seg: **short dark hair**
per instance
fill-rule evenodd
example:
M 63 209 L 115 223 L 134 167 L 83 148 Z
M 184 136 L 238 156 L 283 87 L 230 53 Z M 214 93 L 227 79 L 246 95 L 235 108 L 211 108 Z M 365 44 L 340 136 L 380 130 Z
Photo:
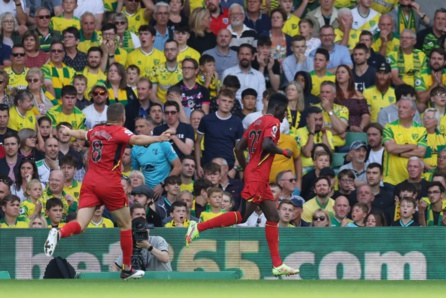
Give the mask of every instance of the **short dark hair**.
M 46 201 L 46 205 L 45 206 L 46 210 L 49 210 L 54 207 L 58 206 L 63 208 L 63 203 L 61 199 L 54 197 L 52 197 Z
M 414 98 L 416 95 L 416 93 L 415 88 L 407 84 L 401 84 L 396 87 L 395 90 L 396 101 L 398 101 L 400 100 L 402 96 L 409 95 L 413 96 Z
M 437 181 L 433 181 L 428 184 L 427 189 L 431 188 L 432 187 L 438 186 L 441 193 L 444 193 L 445 192 L 445 188 L 441 182 Z
M 215 63 L 216 62 L 214 57 L 210 55 L 206 54 L 204 54 L 200 57 L 199 61 L 199 65 L 202 66 L 206 64 L 206 63 L 213 62 Z
M 107 110 L 107 120 L 110 122 L 116 122 L 120 121 L 121 117 L 123 117 L 125 114 L 125 110 L 124 106 L 120 103 L 114 103 L 110 105 Z
M 316 106 L 312 106 L 308 108 L 307 111 L 307 116 L 310 116 L 312 114 L 318 114 L 322 113 L 322 109 Z
M 360 38 L 363 36 L 368 36 L 372 38 L 373 41 L 373 35 L 370 31 L 366 30 L 363 30 L 360 34 Z
M 363 43 L 359 43 L 354 47 L 353 51 L 356 50 L 363 50 L 366 52 L 364 53 L 369 53 L 370 51 L 368 47 L 364 44 Z
M 255 50 L 253 46 L 252 45 L 247 43 L 244 43 L 240 45 L 237 52 L 238 54 L 240 53 L 242 48 L 249 48 L 251 50 L 251 54 L 254 54 Z
M 326 153 L 328 153 L 330 156 L 330 164 L 332 160 L 331 148 L 329 148 L 326 144 L 322 143 L 316 143 L 311 151 L 311 157 L 314 161 L 315 157 L 316 150 L 318 147 L 322 147 Z
M 327 50 L 324 48 L 317 48 L 315 54 L 316 56 L 316 54 L 320 54 L 324 56 L 328 62 L 330 60 L 330 56 L 328 50 Z
M 311 28 L 314 28 L 314 24 L 312 20 L 308 18 L 304 17 L 306 18 L 302 18 L 299 22 L 298 24 L 299 26 L 303 23 L 307 23 Z
M 255 89 L 251 88 L 248 88 L 244 90 L 243 91 L 241 95 L 242 99 L 246 96 L 247 96 L 251 95 L 256 97 L 256 99 L 258 94 L 257 91 Z
M 337 179 L 341 179 L 341 177 L 346 176 L 351 179 L 356 179 L 355 175 L 352 170 L 348 169 L 344 169 L 339 172 L 337 177 L 339 178 Z
M 171 106 L 175 107 L 177 113 L 178 112 L 180 111 L 180 107 L 178 103 L 174 101 L 166 101 L 166 103 L 164 105 L 164 109 L 166 109 L 166 108 Z
M 133 203 L 133 204 L 130 208 L 130 214 L 133 214 L 134 210 L 137 209 L 143 209 L 145 210 L 144 206 L 138 203 Z
M 72 85 L 65 85 L 67 86 L 63 86 L 61 90 L 61 97 L 64 97 L 66 95 L 72 95 L 76 96 L 77 95 L 77 91 L 76 88 Z
M 80 38 L 80 33 L 79 29 L 75 28 L 77 27 L 72 26 L 70 27 L 69 27 L 62 31 L 62 38 L 66 33 L 70 33 L 74 35 L 75 40 L 79 40 Z
M 64 155 L 61 159 L 60 157 L 59 164 L 59 166 L 62 167 L 64 165 L 68 165 L 74 167 L 76 167 L 76 160 L 73 156 L 66 154 L 68 155 Z
M 181 208 L 181 207 L 185 207 L 187 211 L 187 204 L 185 202 L 181 201 L 174 201 L 171 205 L 169 211 L 170 213 L 174 212 L 176 207 Z
M 195 59 L 191 58 L 185 58 L 181 63 L 182 66 L 184 66 L 184 63 L 187 62 L 191 62 L 193 65 L 194 69 L 198 69 L 199 66 L 197 61 Z
M 103 51 L 100 47 L 92 46 L 94 47 L 90 47 L 87 52 L 87 56 L 92 52 L 100 52 L 101 58 L 103 55 Z
M 212 162 L 208 162 L 203 168 L 204 173 L 212 173 L 210 174 L 217 173 L 221 173 L 221 166 L 219 164 Z
M 270 38 L 271 37 L 265 36 L 261 36 L 263 37 L 259 37 L 257 41 L 257 47 L 262 46 L 267 46 L 271 47 L 272 46 L 272 42 Z
M 376 122 L 372 122 L 370 123 L 364 128 L 364 132 L 367 132 L 368 129 L 373 128 L 377 129 L 380 133 L 382 136 L 383 132 L 383 128 L 384 129 L 382 125 L 380 123 Z
M 18 196 L 11 194 L 9 194 L 5 196 L 1 201 L 1 206 L 6 206 L 8 202 L 13 202 L 18 201 L 20 204 L 20 198 Z
M 223 96 L 230 97 L 228 98 L 235 99 L 235 94 L 232 90 L 228 89 L 221 89 L 218 95 L 218 97 Z
M 293 36 L 291 40 L 291 44 L 295 42 L 302 41 L 306 41 L 305 37 L 304 37 L 301 35 L 297 35 Z
M 105 24 L 101 27 L 101 31 L 103 32 L 108 30 L 113 29 L 113 30 L 116 35 L 117 31 L 117 26 L 115 24 L 111 23 L 107 23 Z
M 166 185 L 170 185 L 177 184 L 181 185 L 181 179 L 180 177 L 175 175 L 170 175 L 172 176 L 168 176 L 164 181 L 165 186 Z
M 435 48 L 431 50 L 429 57 L 430 59 L 432 58 L 432 54 L 435 53 L 437 53 L 443 56 L 443 57 L 446 61 L 446 51 L 444 49 L 440 48 Z
M 381 175 L 383 174 L 383 169 L 382 165 L 376 162 L 371 162 L 373 163 L 368 164 L 366 168 L 367 169 L 369 169 L 378 168 Z
M 223 80 L 222 84 L 227 87 L 231 88 L 235 88 L 240 89 L 241 87 L 240 81 L 239 80 L 237 76 L 231 75 L 227 75 Z
M 212 182 L 207 179 L 199 179 L 195 181 L 193 187 L 193 194 L 194 196 L 198 196 L 200 195 L 202 190 L 206 190 L 211 187 L 213 186 Z
M 314 183 L 314 187 L 315 186 L 317 182 L 321 180 L 325 180 L 327 181 L 329 186 L 331 186 L 330 178 L 327 177 L 329 176 L 321 176 L 317 177 Z
M 156 36 L 156 29 L 151 25 L 141 25 L 138 30 L 138 34 L 142 32 L 150 32 L 152 36 Z
M 13 131 L 6 131 L 6 132 L 3 137 L 3 141 L 9 138 L 14 138 L 16 139 L 18 144 L 22 143 L 20 141 L 20 137 L 19 137 L 17 132 Z
M 288 105 L 288 101 L 285 95 L 284 95 L 280 93 L 275 93 L 271 95 L 268 102 L 268 110 L 272 109 L 276 106 L 282 106 L 282 105 L 286 106 Z

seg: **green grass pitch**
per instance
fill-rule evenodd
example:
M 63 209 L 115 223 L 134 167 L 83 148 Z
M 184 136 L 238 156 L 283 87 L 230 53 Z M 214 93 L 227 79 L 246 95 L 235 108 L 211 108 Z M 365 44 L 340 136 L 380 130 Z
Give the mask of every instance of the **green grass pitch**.
M 248 297 L 263 298 L 282 298 L 289 297 L 316 298 L 320 297 L 327 298 L 348 298 L 352 297 L 359 298 L 400 298 L 419 298 L 446 297 L 446 281 L 303 281 L 269 280 L 253 281 L 233 280 L 227 281 L 169 280 L 162 281 L 156 280 L 132 280 L 127 282 L 116 280 L 78 280 L 16 280 L 0 281 L 0 297 L 12 297 L 23 298 L 27 297 L 58 298 L 86 297 L 105 298 L 155 297 L 166 298 L 174 297 L 183 298 L 221 298 L 244 298 Z

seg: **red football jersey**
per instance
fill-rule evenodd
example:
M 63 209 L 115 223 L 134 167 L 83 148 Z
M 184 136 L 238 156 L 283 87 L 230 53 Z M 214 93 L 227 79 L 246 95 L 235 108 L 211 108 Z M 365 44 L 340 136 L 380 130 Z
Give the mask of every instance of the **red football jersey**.
M 121 175 L 121 160 L 126 147 L 133 133 L 125 127 L 113 125 L 107 125 L 103 124 L 95 127 L 86 132 L 86 137 L 90 142 L 90 155 L 88 169 L 84 182 L 86 181 L 96 183 L 101 180 L 105 183 L 120 183 Z M 94 181 L 90 181 L 90 179 L 94 179 Z
M 244 135 L 248 142 L 249 161 L 244 174 L 249 177 L 250 180 L 264 180 L 268 181 L 272 164 L 274 159 L 275 154 L 269 153 L 264 151 L 262 145 L 264 138 L 271 138 L 276 146 L 280 137 L 280 121 L 272 115 L 267 114 L 261 117 L 252 123 L 245 132 Z

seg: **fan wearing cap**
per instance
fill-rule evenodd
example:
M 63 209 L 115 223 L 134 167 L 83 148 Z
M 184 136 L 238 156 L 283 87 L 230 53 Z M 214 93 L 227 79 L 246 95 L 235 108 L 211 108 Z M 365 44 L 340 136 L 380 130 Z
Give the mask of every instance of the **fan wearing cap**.
M 292 198 L 290 201 L 293 206 L 293 210 L 291 224 L 296 227 L 309 227 L 310 223 L 305 221 L 301 218 L 303 210 L 303 204 L 304 204 L 303 200 L 300 200 L 296 198 Z
M 91 90 L 91 99 L 93 103 L 82 110 L 82 112 L 85 116 L 86 120 L 85 125 L 89 130 L 95 126 L 100 123 L 105 123 L 107 120 L 107 110 L 108 106 L 106 105 L 108 98 L 108 94 L 106 86 L 104 84 L 98 83 Z
M 372 123 L 378 121 L 378 114 L 380 110 L 386 107 L 395 103 L 395 92 L 393 87 L 391 87 L 391 72 L 390 65 L 386 63 L 382 63 L 376 72 L 376 76 L 375 85 L 367 88 L 364 90 L 363 95 L 367 102 L 369 108 L 370 114 L 370 120 Z
M 131 191 L 131 195 L 133 199 L 134 205 L 139 204 L 144 208 L 145 216 L 148 223 L 152 224 L 157 227 L 162 227 L 162 220 L 156 211 L 156 206 L 154 202 L 155 195 L 153 189 L 146 185 L 141 185 L 136 187 Z
M 354 141 L 350 146 L 349 154 L 351 157 L 351 162 L 342 166 L 340 170 L 348 169 L 352 171 L 355 175 L 355 183 L 356 187 L 362 184 L 366 184 L 366 165 L 365 160 L 367 153 L 367 144 L 363 141 Z

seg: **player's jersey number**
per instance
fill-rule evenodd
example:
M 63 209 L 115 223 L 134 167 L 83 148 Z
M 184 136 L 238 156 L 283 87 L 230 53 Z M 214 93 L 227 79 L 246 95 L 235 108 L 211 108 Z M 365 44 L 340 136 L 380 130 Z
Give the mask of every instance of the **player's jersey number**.
M 259 139 L 261 135 L 262 131 L 263 130 L 251 130 L 248 136 L 251 142 L 250 151 L 250 153 L 254 154 L 257 148 Z
M 93 162 L 99 162 L 101 159 L 102 155 L 102 151 L 103 145 L 101 140 L 96 140 L 94 141 L 93 141 L 91 145 L 92 145 L 92 151 L 91 155 Z

